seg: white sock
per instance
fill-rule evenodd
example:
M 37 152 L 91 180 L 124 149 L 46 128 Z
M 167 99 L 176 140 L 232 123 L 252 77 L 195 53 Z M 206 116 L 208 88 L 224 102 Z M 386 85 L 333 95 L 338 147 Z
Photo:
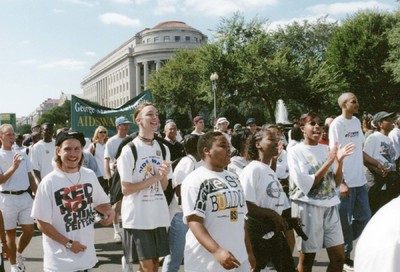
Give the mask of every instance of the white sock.
M 113 226 L 115 233 L 120 233 L 121 232 L 119 224 L 113 224 Z

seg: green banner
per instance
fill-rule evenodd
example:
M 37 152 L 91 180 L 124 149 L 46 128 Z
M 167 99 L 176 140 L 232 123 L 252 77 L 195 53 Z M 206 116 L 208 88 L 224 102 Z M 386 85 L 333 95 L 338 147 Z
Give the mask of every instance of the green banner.
M 0 113 L 0 125 L 5 124 L 10 124 L 12 125 L 14 130 L 16 130 L 16 114 L 14 113 Z
M 72 130 L 84 133 L 85 137 L 92 138 L 95 130 L 99 126 L 103 126 L 107 128 L 109 137 L 116 134 L 115 120 L 120 116 L 124 116 L 133 122 L 133 114 L 136 106 L 144 102 L 152 102 L 151 90 L 148 90 L 143 92 L 139 95 L 133 98 L 118 108 L 113 109 L 99 105 L 87 100 L 82 99 L 72 95 L 71 102 L 71 123 Z M 130 126 L 130 133 L 137 131 L 137 127 L 135 123 Z

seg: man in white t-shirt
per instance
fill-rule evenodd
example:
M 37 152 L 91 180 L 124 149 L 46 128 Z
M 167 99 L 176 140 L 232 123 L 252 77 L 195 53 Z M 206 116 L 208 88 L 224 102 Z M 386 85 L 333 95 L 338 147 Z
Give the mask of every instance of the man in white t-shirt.
M 32 209 L 31 217 L 37 220 L 38 229 L 43 232 L 43 246 L 44 256 L 43 267 L 45 272 L 56 271 L 64 271 L 68 272 L 81 271 L 91 272 L 97 261 L 94 243 L 94 216 L 96 210 L 104 216 L 100 223 L 108 226 L 113 220 L 115 214 L 109 203 L 109 199 L 102 188 L 93 171 L 81 166 L 83 158 L 83 148 L 85 141 L 83 134 L 77 132 L 65 131 L 58 134 L 56 140 L 56 168 L 45 177 L 39 185 Z
M 353 154 L 345 158 L 343 162 L 343 180 L 339 189 L 341 202 L 339 208 L 344 239 L 346 258 L 344 268 L 347 271 L 353 271 L 353 262 L 350 258 L 350 254 L 353 248 L 353 240 L 357 239 L 368 222 L 371 216 L 368 198 L 367 183 L 364 171 L 363 160 L 383 170 L 384 166 L 363 151 L 364 137 L 359 119 L 354 116 L 359 110 L 359 106 L 357 98 L 353 93 L 343 93 L 338 99 L 338 103 L 343 113 L 334 119 L 329 128 L 329 144 L 331 149 L 337 144 L 343 146 L 349 143 L 354 143 L 355 146 Z
M 52 162 L 55 155 L 55 143 L 53 139 L 53 124 L 47 123 L 43 123 L 41 127 L 42 140 L 41 140 L 35 144 L 32 150 L 32 154 L 31 156 L 33 168 L 36 180 L 39 184 L 43 178 L 49 173 L 53 170 L 53 166 Z
M 118 133 L 107 140 L 104 153 L 104 165 L 105 179 L 110 179 L 112 176 L 116 167 L 116 155 L 119 147 L 124 138 L 126 138 L 129 131 L 129 126 L 132 122 L 125 117 L 120 115 L 115 121 L 116 129 Z M 114 241 L 118 243 L 122 243 L 122 239 L 121 230 L 119 224 L 119 217 L 121 210 L 121 201 L 119 201 L 113 205 L 116 215 L 114 219 L 113 225 L 114 231 Z
M 3 214 L 4 224 L 4 230 L 6 230 L 8 251 L 7 253 L 11 267 L 11 272 L 16 272 L 25 271 L 22 254 L 23 251 L 29 243 L 33 235 L 34 231 L 33 221 L 30 217 L 32 205 L 32 199 L 28 191 L 29 187 L 34 193 L 36 190 L 36 182 L 31 172 L 32 168 L 31 164 L 25 152 L 12 150 L 12 145 L 15 139 L 15 134 L 13 128 L 10 124 L 5 124 L 0 126 L 0 140 L 1 144 L 0 155 L 0 208 Z M 16 244 L 16 234 L 17 224 L 21 225 L 22 233 L 18 240 L 18 244 Z
M 247 207 L 242 188 L 236 176 L 223 169 L 229 164 L 230 156 L 229 143 L 221 132 L 208 132 L 200 137 L 198 145 L 200 154 L 205 164 L 189 174 L 184 180 L 181 188 L 183 216 L 183 221 L 189 225 L 189 229 L 187 233 L 184 257 L 185 263 L 185 271 L 191 272 L 210 271 L 250 271 L 255 265 L 255 261 L 244 220 L 247 211 Z

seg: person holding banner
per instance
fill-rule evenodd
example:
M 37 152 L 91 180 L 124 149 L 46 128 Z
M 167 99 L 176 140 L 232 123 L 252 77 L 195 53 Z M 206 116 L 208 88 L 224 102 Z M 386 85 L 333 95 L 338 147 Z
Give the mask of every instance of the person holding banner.
M 104 163 L 105 177 L 108 181 L 111 178 L 115 168 L 116 168 L 116 159 L 115 159 L 119 146 L 124 138 L 126 138 L 129 130 L 129 126 L 132 122 L 125 117 L 121 116 L 116 119 L 115 123 L 117 131 L 117 134 L 111 137 L 107 142 L 105 147 L 104 156 Z M 121 205 L 121 201 L 115 203 L 113 207 L 116 215 L 114 219 L 113 225 L 114 229 L 114 241 L 118 243 L 122 243 L 122 237 L 120 228 L 119 223 L 119 217 Z

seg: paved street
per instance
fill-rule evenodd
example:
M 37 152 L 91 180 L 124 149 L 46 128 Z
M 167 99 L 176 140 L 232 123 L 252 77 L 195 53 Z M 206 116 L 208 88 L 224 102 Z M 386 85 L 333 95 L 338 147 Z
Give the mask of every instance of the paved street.
M 120 244 L 113 243 L 113 231 L 112 227 L 98 227 L 96 230 L 96 248 L 99 261 L 94 270 L 97 272 L 117 272 L 121 271 L 121 263 L 122 249 Z M 26 257 L 26 262 L 27 272 L 37 272 L 42 271 L 43 259 L 43 253 L 41 241 L 41 235 L 39 231 L 35 231 L 35 235 L 27 249 L 24 253 L 24 257 Z M 319 272 L 326 271 L 328 260 L 325 251 L 318 254 L 317 255 L 314 267 L 313 272 Z M 10 271 L 8 261 L 6 261 L 6 272 Z M 136 272 L 138 270 L 138 266 L 134 266 Z M 295 260 L 297 263 L 297 258 L 295 254 Z M 183 271 L 183 265 L 180 270 Z M 275 271 L 271 269 L 270 271 Z

